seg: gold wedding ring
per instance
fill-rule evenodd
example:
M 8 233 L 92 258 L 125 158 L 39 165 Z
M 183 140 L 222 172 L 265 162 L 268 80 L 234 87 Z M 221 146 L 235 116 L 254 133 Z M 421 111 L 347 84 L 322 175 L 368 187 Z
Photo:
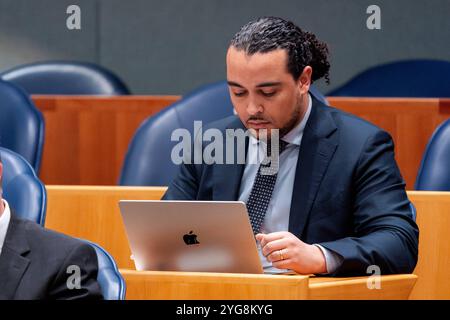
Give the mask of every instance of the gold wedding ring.
M 279 250 L 280 258 L 280 260 L 284 260 L 283 254 L 282 250 L 283 251 L 283 249 L 281 250 Z

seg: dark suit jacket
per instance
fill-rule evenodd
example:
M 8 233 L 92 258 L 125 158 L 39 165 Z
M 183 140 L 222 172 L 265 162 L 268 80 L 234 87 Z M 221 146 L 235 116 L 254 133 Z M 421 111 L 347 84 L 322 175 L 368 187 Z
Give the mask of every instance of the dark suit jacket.
M 289 231 L 305 242 L 311 244 L 316 243 L 339 254 L 344 259 L 343 263 L 334 275 L 367 275 L 367 266 L 378 265 L 384 274 L 412 272 L 416 266 L 418 251 L 418 228 L 412 217 L 404 183 L 394 158 L 394 145 L 389 134 L 364 120 L 325 105 L 313 98 L 312 110 L 304 131 L 297 165 L 289 219 Z M 180 166 L 180 171 L 166 193 L 163 199 L 196 200 L 237 200 L 244 165 L 214 164 L 185 164 Z M 243 124 L 235 115 L 211 124 L 206 128 L 217 128 L 224 133 L 226 129 L 244 128 Z
M 45 229 L 33 222 L 20 219 L 11 211 L 11 218 L 0 258 L 0 299 L 83 299 L 103 299 L 97 281 L 98 262 L 95 251 L 91 246 L 73 238 Z M 72 265 L 80 266 L 81 275 L 80 289 L 68 289 L 67 282 L 74 284 L 69 277 L 75 274 L 74 270 L 67 274 L 68 267 Z

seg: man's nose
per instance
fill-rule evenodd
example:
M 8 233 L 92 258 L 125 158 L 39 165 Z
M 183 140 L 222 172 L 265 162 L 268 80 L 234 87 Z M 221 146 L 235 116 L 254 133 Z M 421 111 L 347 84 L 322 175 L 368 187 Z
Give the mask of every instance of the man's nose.
M 263 109 L 262 105 L 256 101 L 250 101 L 247 106 L 247 111 L 249 115 L 255 115 L 261 113 L 262 113 Z

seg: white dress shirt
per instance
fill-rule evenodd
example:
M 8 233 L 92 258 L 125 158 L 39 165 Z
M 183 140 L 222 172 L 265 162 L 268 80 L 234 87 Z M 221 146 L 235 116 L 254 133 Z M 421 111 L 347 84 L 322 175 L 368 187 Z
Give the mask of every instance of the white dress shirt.
M 304 130 L 312 109 L 312 100 L 310 95 L 308 95 L 308 104 L 306 113 L 300 123 L 284 136 L 281 139 L 289 143 L 284 152 L 280 155 L 278 175 L 266 213 L 264 222 L 261 228 L 261 233 L 269 233 L 288 230 L 292 195 L 299 152 Z M 257 138 L 250 136 L 250 142 L 248 145 L 248 154 L 247 161 L 242 178 L 239 195 L 239 201 L 247 202 L 251 192 L 259 167 L 260 159 L 264 159 L 266 147 L 262 145 L 265 142 L 259 142 Z M 327 266 L 327 272 L 331 274 L 340 264 L 339 257 L 334 253 L 318 245 L 325 257 Z M 288 271 L 275 268 L 262 254 L 260 247 L 258 243 L 258 249 L 265 273 L 278 273 Z
M 6 200 L 3 200 L 4 205 L 5 207 L 3 212 L 1 216 L 0 217 L 0 256 L 2 251 L 2 250 L 6 236 L 10 220 L 11 215 L 9 206 Z

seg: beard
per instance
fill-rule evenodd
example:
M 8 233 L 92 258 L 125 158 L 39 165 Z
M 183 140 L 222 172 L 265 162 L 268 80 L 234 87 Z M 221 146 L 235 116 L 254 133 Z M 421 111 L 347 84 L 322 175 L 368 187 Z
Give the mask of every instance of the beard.
M 293 111 L 292 112 L 290 119 L 286 124 L 286 125 L 279 129 L 279 134 L 280 138 L 284 136 L 294 128 L 301 120 L 306 112 L 306 108 L 302 108 L 302 98 L 300 94 L 298 94 L 296 104 Z

